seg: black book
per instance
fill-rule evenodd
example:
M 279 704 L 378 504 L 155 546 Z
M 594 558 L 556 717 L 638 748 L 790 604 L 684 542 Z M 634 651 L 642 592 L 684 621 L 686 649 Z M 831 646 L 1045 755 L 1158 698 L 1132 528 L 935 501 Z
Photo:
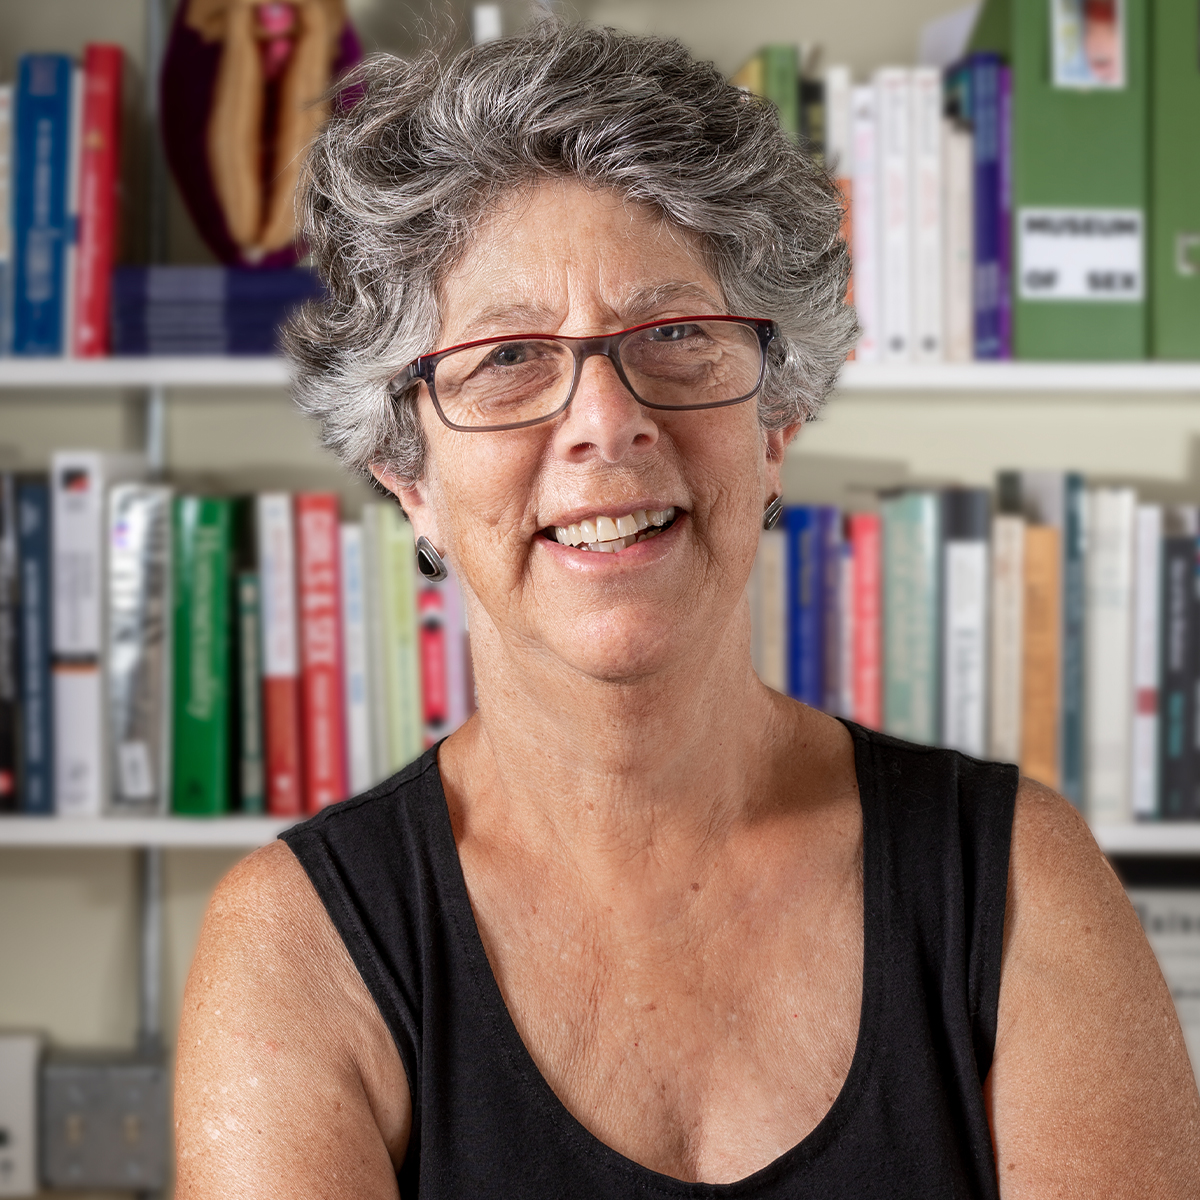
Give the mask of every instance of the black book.
M 1197 538 L 1191 535 L 1175 535 L 1164 538 L 1162 564 L 1162 626 L 1161 653 L 1159 811 L 1166 820 L 1192 816 L 1195 797 L 1195 770 L 1196 748 L 1194 739 L 1196 634 L 1197 603 L 1195 582 Z
M 0 811 L 15 811 L 18 806 L 17 774 L 18 756 L 18 574 L 16 485 L 12 473 L 0 473 Z

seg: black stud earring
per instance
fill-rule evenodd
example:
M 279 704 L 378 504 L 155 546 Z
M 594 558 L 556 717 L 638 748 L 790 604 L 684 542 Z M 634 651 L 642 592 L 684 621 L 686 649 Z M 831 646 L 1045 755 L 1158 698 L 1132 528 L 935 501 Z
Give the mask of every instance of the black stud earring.
M 448 572 L 445 562 L 442 557 L 425 536 L 419 536 L 416 542 L 416 557 L 418 569 L 423 577 L 430 582 L 438 582 L 444 580 L 448 577 Z
M 776 496 L 768 505 L 764 511 L 762 527 L 767 531 L 774 529 L 780 520 L 783 510 L 784 504 L 781 496 Z

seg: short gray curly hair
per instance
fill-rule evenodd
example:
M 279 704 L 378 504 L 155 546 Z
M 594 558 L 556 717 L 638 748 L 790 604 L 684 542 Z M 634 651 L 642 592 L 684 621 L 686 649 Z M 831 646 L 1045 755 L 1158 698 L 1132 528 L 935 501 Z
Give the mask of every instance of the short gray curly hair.
M 294 363 L 294 399 L 319 424 L 323 442 L 358 472 L 381 469 L 406 482 L 422 477 L 426 448 L 415 404 L 390 397 L 386 384 L 414 358 L 437 348 L 439 284 L 470 244 L 472 230 L 511 191 L 551 177 L 568 177 L 650 207 L 696 238 L 731 312 L 774 318 L 783 334 L 773 347 L 758 408 L 764 428 L 778 428 L 816 415 L 857 333 L 853 310 L 844 303 L 850 258 L 839 232 L 842 200 L 830 176 L 780 127 L 775 109 L 730 85 L 711 63 L 696 62 L 678 42 L 547 20 L 520 34 L 441 58 L 431 51 L 411 62 L 384 55 L 369 58 L 344 84 L 344 97 L 311 149 L 300 202 L 304 236 L 327 288 L 326 298 L 301 308 L 284 332 L 284 348 Z

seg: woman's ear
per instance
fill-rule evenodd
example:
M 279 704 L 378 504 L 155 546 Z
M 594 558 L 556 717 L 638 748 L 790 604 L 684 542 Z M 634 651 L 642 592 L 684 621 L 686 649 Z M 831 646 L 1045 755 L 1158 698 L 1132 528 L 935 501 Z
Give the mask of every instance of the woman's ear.
M 429 497 L 429 486 L 427 480 L 403 481 L 389 471 L 385 464 L 373 464 L 370 469 L 377 482 L 388 491 L 397 497 L 417 537 L 426 536 L 436 548 L 441 548 L 435 513 Z
M 800 431 L 803 422 L 796 422 L 781 429 L 767 430 L 764 435 L 765 444 L 766 469 L 768 488 L 771 496 L 779 495 L 781 490 L 781 469 L 787 447 Z

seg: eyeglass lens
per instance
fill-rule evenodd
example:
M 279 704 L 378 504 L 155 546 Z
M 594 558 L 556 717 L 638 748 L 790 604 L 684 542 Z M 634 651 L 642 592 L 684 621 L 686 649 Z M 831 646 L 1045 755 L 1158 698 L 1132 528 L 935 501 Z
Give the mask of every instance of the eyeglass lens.
M 671 408 L 714 406 L 748 397 L 756 388 L 762 368 L 762 346 L 755 328 L 735 322 L 698 321 L 657 326 L 633 333 L 623 339 L 617 353 L 635 397 L 650 405 Z M 575 363 L 570 345 L 551 339 L 515 338 L 457 350 L 439 359 L 433 381 L 439 405 L 449 422 L 464 427 L 486 427 L 532 421 L 553 414 L 563 406 L 570 392 Z

